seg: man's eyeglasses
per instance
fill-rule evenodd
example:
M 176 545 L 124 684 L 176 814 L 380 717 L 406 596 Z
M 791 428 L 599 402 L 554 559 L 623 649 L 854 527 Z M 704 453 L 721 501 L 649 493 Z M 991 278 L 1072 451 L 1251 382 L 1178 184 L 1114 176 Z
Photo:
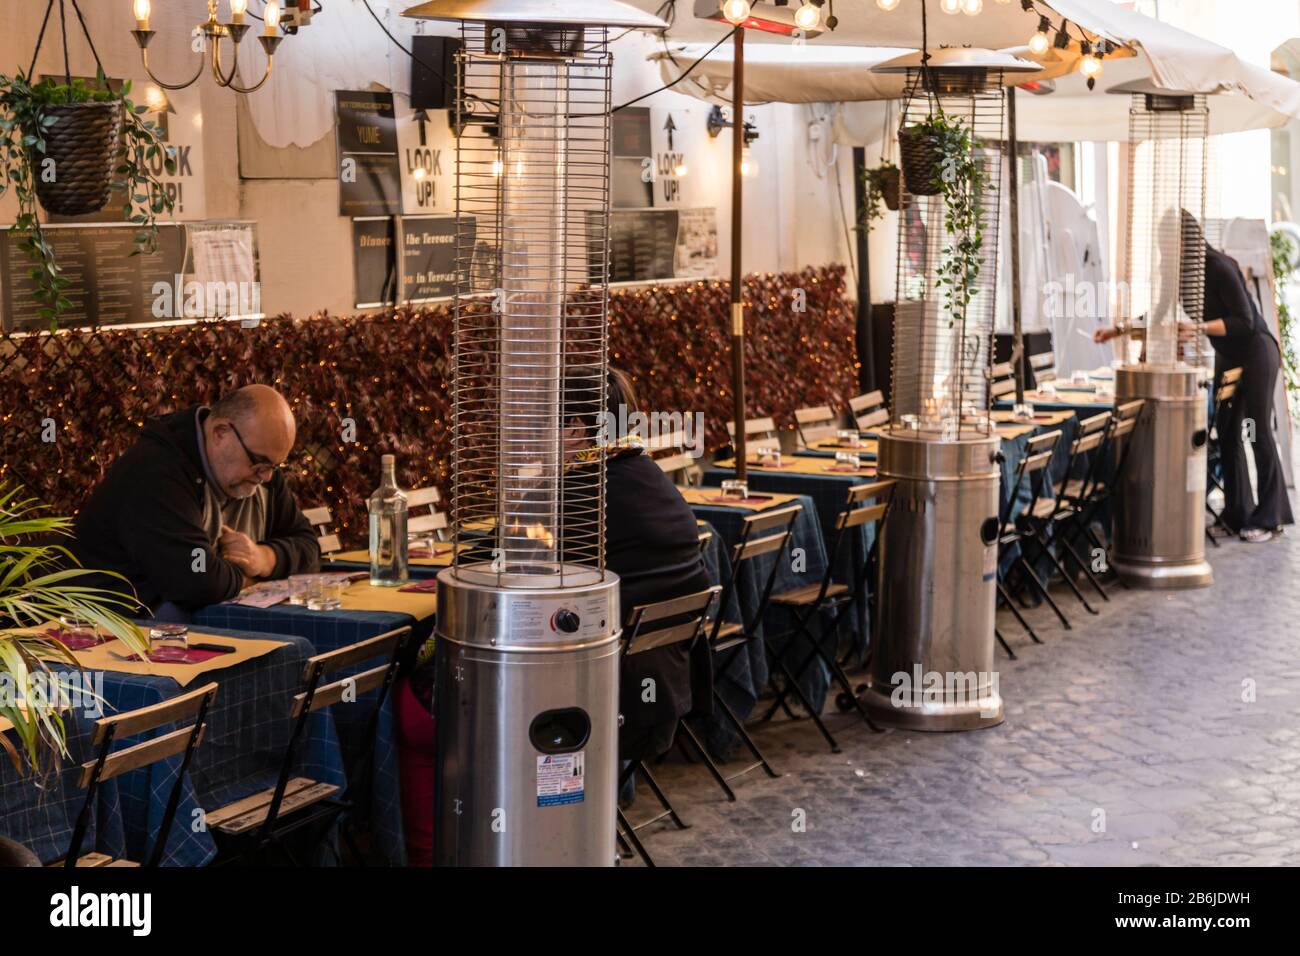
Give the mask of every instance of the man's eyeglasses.
M 257 475 L 264 480 L 269 479 L 278 466 L 265 456 L 252 452 L 248 447 L 233 422 L 228 422 L 229 426 Z

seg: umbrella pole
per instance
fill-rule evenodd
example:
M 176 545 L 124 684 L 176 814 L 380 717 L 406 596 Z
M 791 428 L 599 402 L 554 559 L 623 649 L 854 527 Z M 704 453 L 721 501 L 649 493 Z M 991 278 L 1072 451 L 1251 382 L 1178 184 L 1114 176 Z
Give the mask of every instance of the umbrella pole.
M 856 327 L 857 353 L 860 365 L 859 372 L 859 389 L 863 394 L 875 389 L 873 321 L 869 274 L 869 232 L 866 214 L 866 191 L 864 179 L 866 170 L 865 147 L 853 147 L 853 156 L 855 207 L 857 218 L 856 240 L 857 260 L 857 306 Z
M 733 150 L 731 229 L 731 323 L 732 377 L 734 409 L 734 434 L 733 443 L 736 453 L 736 475 L 739 480 L 747 480 L 746 461 L 744 355 L 744 316 L 742 298 L 741 254 L 742 250 L 742 201 L 743 197 L 742 168 L 744 142 L 744 68 L 743 49 L 745 29 L 738 26 L 733 33 L 733 106 L 732 144 Z
M 1015 404 L 1023 404 L 1025 377 L 1021 303 L 1018 160 L 1017 156 L 1018 148 L 1016 126 L 1016 98 L 1014 86 L 1006 86 L 1005 93 L 1007 104 L 1007 147 L 1009 170 L 1010 264 L 1011 282 L 1012 321 L 1013 329 L 1011 359 L 1015 381 Z

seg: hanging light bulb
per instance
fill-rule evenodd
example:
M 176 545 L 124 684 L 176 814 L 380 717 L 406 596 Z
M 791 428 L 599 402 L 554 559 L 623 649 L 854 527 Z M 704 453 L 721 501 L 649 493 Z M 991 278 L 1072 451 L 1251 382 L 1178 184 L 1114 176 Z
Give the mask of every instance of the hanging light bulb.
M 952 15 L 960 12 L 963 5 L 963 0 L 941 0 L 940 5 L 942 12 Z
M 808 31 L 816 29 L 820 25 L 821 13 L 819 7 L 810 2 L 804 2 L 795 13 L 794 18 L 796 26 L 803 30 Z
M 1049 33 L 1051 24 L 1046 16 L 1040 16 L 1038 30 L 1030 39 L 1028 44 L 1030 52 L 1037 56 L 1043 56 L 1049 49 L 1051 44 Z
M 876 0 L 877 6 L 882 10 L 886 12 L 891 12 L 899 6 L 900 0 Z
M 723 0 L 721 11 L 725 19 L 734 25 L 741 25 L 751 15 L 751 5 L 749 0 Z
M 1090 43 L 1084 42 L 1081 46 L 1082 57 L 1079 64 L 1079 70 L 1082 75 L 1091 80 L 1100 75 L 1103 68 L 1101 59 L 1096 56 Z
M 277 29 L 281 15 L 281 11 L 280 7 L 274 0 L 270 0 L 266 5 L 263 13 L 263 17 L 265 25 L 265 35 L 272 36 L 276 35 Z
M 983 5 L 983 0 L 963 0 L 962 7 L 962 12 L 970 16 L 978 15 L 982 11 Z
M 750 177 L 756 174 L 758 169 L 757 161 L 753 158 L 749 147 L 745 146 L 742 150 L 741 167 L 741 176 Z
M 235 24 L 242 24 L 247 7 L 247 0 L 230 0 L 231 22 Z
M 151 5 L 150 0 L 134 0 L 133 5 L 133 15 L 135 19 L 137 29 L 142 30 L 148 30 L 151 11 Z

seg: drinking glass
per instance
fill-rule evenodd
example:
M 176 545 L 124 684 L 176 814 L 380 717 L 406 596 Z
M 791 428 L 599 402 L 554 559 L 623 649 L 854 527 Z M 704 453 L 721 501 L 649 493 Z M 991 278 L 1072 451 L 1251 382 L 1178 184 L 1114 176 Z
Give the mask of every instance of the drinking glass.
M 747 482 L 736 479 L 724 479 L 721 484 L 722 497 L 744 500 L 749 497 Z
M 188 628 L 185 624 L 171 623 L 157 623 L 150 626 L 149 632 L 151 643 L 157 646 L 170 646 L 184 649 L 188 648 Z

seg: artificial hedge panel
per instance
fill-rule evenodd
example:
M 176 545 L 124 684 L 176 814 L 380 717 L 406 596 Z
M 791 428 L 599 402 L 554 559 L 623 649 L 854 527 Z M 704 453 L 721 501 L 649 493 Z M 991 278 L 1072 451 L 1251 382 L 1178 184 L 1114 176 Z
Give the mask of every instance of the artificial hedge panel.
M 144 418 L 198 403 L 210 403 L 229 389 L 256 382 L 272 384 L 289 398 L 298 422 L 298 442 L 285 470 L 303 505 L 329 504 L 339 533 L 350 545 L 363 542 L 365 501 L 378 481 L 380 454 L 395 454 L 402 486 L 449 488 L 450 419 L 448 389 L 451 317 L 447 306 L 350 316 L 274 317 L 251 329 L 232 322 L 127 330 L 73 330 L 0 339 L 0 480 L 18 481 L 56 513 L 72 515 L 115 458 L 133 442 Z M 710 451 L 725 444 L 731 409 L 728 283 L 697 283 L 617 289 L 610 294 L 610 360 L 634 375 L 642 406 L 659 411 L 704 412 Z M 846 301 L 843 266 L 747 277 L 747 403 L 750 417 L 768 413 L 787 426 L 798 406 L 846 403 L 856 383 L 852 304 Z

